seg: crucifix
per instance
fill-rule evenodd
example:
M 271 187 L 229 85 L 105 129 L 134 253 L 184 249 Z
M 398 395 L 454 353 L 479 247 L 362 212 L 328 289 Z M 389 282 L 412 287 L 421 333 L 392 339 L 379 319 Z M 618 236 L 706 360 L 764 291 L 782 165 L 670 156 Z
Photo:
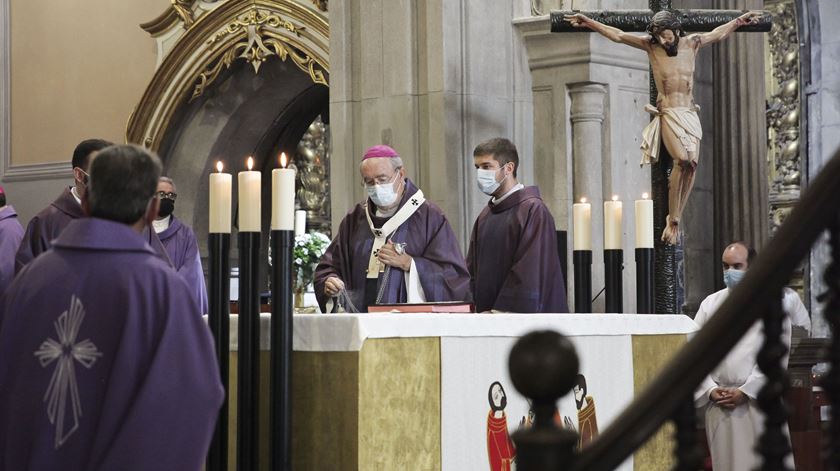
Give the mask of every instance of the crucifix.
M 650 10 L 596 11 L 551 11 L 551 32 L 597 32 L 612 40 L 647 52 L 651 65 L 650 104 L 645 108 L 653 115 L 650 125 L 643 130 L 642 163 L 651 163 L 651 180 L 654 205 L 654 232 L 663 236 L 655 243 L 655 284 L 654 305 L 656 313 L 680 313 L 684 289 L 678 285 L 677 264 L 680 237 L 680 217 L 693 185 L 702 132 L 693 97 L 693 77 L 696 54 L 701 47 L 724 39 L 734 32 L 766 32 L 770 30 L 772 18 L 768 12 L 748 12 L 729 10 L 671 10 L 671 0 L 650 0 Z M 629 34 L 642 31 L 646 36 Z

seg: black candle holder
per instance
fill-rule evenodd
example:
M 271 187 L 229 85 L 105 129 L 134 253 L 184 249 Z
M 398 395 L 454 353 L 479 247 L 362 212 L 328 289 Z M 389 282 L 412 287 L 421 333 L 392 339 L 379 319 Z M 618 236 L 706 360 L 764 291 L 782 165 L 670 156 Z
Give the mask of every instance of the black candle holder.
M 575 313 L 592 313 L 592 250 L 573 250 L 574 279 L 574 297 Z
M 635 248 L 636 275 L 636 289 L 637 313 L 651 314 L 654 313 L 654 262 L 655 252 L 653 248 Z
M 260 312 L 261 308 L 259 286 L 259 256 L 261 237 L 260 232 L 239 232 L 239 261 L 240 265 L 239 292 L 238 362 L 237 471 L 250 471 L 259 469 L 259 439 L 258 435 L 259 413 L 259 357 L 260 349 L 259 340 Z
M 619 249 L 604 249 L 605 275 L 605 296 L 606 300 L 605 311 L 608 313 L 623 313 L 623 300 L 622 302 L 623 290 L 622 274 L 623 268 L 623 250 Z
M 225 392 L 207 458 L 206 471 L 227 471 L 228 458 L 229 356 L 230 304 L 229 295 L 230 273 L 229 259 L 230 233 L 210 233 L 208 238 L 210 255 L 209 264 L 210 270 L 208 324 L 212 333 L 222 384 Z
M 290 230 L 276 230 L 271 233 L 271 249 L 274 259 L 272 266 L 271 321 L 271 377 L 270 400 L 270 440 L 271 446 L 270 469 L 274 471 L 291 471 L 291 432 L 292 394 L 291 383 L 293 328 L 293 291 L 292 280 L 294 232 Z

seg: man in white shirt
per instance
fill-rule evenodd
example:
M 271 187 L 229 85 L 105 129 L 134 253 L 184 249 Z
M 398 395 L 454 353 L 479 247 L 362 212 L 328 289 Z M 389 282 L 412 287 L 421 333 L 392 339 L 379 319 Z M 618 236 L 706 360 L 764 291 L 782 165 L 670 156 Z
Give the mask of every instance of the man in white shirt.
M 705 427 L 715 471 L 736 471 L 753 469 L 762 462 L 754 449 L 764 429 L 764 418 L 756 400 L 767 379 L 757 365 L 756 357 L 764 340 L 762 321 L 757 321 L 728 355 L 704 381 L 695 393 L 695 404 L 705 410 Z M 722 257 L 724 281 L 727 287 L 709 296 L 702 302 L 694 321 L 701 327 L 711 318 L 727 298 L 731 289 L 740 282 L 756 255 L 755 251 L 743 242 L 734 242 L 725 249 Z M 789 350 L 791 338 L 791 325 L 799 325 L 810 331 L 810 317 L 798 295 L 792 289 L 784 288 L 783 307 L 788 316 L 784 318 L 782 341 Z M 789 467 L 793 468 L 793 456 L 788 454 Z M 783 358 L 783 367 L 787 367 L 788 355 Z

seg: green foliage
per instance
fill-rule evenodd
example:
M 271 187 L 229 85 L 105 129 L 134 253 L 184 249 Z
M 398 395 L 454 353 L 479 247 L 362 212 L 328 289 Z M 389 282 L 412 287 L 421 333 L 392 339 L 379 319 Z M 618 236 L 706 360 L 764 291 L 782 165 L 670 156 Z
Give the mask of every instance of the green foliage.
M 303 291 L 313 281 L 315 268 L 319 261 L 331 242 L 329 238 L 324 234 L 319 232 L 312 232 L 296 236 L 293 252 L 294 274 L 294 288 L 298 291 Z

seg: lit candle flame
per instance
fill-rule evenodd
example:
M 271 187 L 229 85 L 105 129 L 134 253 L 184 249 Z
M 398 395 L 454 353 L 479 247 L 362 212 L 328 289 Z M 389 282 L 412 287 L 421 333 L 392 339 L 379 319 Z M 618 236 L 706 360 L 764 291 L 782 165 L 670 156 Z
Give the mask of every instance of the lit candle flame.
M 253 158 L 249 156 L 247 162 L 247 167 L 249 171 L 251 171 L 253 167 Z
M 649 199 L 649 194 L 646 192 L 645 191 L 642 195 L 642 198 L 646 200 Z
M 282 151 L 280 158 L 280 165 L 282 168 L 286 168 L 287 166 L 287 158 L 285 153 L 283 152 Z
M 222 161 L 217 161 L 216 168 L 218 172 L 218 173 L 222 173 L 223 169 L 223 165 Z
M 617 195 L 613 195 L 612 197 L 612 201 L 618 201 L 618 197 Z
M 580 203 L 586 203 L 587 201 L 586 197 L 582 197 L 580 200 Z

